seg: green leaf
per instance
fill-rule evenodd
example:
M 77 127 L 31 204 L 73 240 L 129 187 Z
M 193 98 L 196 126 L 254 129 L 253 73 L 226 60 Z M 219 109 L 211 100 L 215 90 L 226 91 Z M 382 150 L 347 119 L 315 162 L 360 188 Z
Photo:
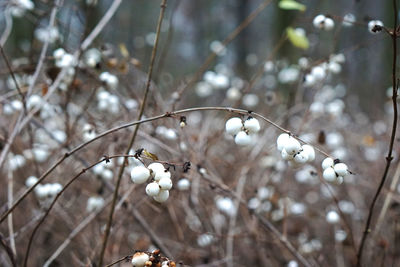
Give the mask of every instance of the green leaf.
M 306 10 L 306 6 L 303 4 L 297 2 L 293 0 L 282 0 L 279 2 L 279 6 L 281 9 L 288 10 L 295 10 L 304 11 Z
M 308 39 L 303 32 L 301 32 L 298 30 L 291 28 L 293 27 L 288 27 L 286 30 L 289 41 L 296 47 L 306 50 L 309 46 L 309 42 Z

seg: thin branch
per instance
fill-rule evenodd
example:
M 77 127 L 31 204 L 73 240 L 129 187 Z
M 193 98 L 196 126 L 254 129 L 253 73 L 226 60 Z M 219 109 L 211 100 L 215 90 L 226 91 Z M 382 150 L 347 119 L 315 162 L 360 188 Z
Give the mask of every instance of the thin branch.
M 193 112 L 198 111 L 222 111 L 245 115 L 250 113 L 248 110 L 232 108 L 230 107 L 196 107 L 169 112 L 156 116 L 124 124 L 113 128 L 102 133 L 98 135 L 92 139 L 77 146 L 71 150 L 67 152 L 56 162 L 43 174 L 39 177 L 37 182 L 25 191 L 7 211 L 2 214 L 0 218 L 0 223 L 2 223 L 5 219 L 19 204 L 22 200 L 26 198 L 29 193 L 40 183 L 53 171 L 66 159 L 88 145 L 97 140 L 101 138 L 110 134 L 129 127 L 148 122 L 154 121 L 165 118 L 176 116 L 181 114 Z M 259 118 L 283 132 L 291 134 L 291 132 L 280 126 L 264 116 L 255 112 L 251 112 L 251 116 Z M 330 158 L 330 155 L 325 152 L 317 147 L 313 146 L 317 151 Z M 299 138 L 295 137 L 304 144 L 308 144 L 308 143 Z M 296 136 L 292 134 L 294 137 Z
M 124 261 L 126 262 L 130 260 L 131 260 L 132 256 L 130 255 L 124 257 L 120 259 L 119 259 L 114 262 L 107 265 L 104 267 L 109 267 L 117 264 L 121 262 L 125 262 Z
M 3 47 L 8 39 L 9 36 L 11 32 L 13 26 L 13 22 L 10 10 L 11 9 L 7 8 L 6 9 L 4 12 L 4 16 L 6 24 L 5 30 L 4 31 L 0 39 L 0 46 L 2 46 Z
M 167 0 L 162 0 L 160 8 L 160 12 L 157 25 L 155 42 L 153 48 L 149 67 L 147 80 L 143 100 L 141 104 L 140 111 L 138 117 L 138 121 L 142 118 L 146 105 L 146 103 L 151 83 L 153 70 L 159 39 L 161 29 L 161 25 L 163 20 L 166 7 Z M 118 195 L 119 186 L 125 169 L 125 164 L 122 164 L 119 171 L 112 201 L 111 208 L 108 219 L 102 245 L 101 252 L 100 251 L 98 266 L 102 266 L 104 256 L 111 227 L 112 224 L 114 211 Z M 137 134 L 140 124 L 137 124 L 135 128 L 129 143 L 126 150 L 127 155 L 131 149 L 136 138 Z M 126 158 L 125 161 L 126 164 Z
M 108 23 L 113 16 L 120 5 L 122 1 L 123 0 L 114 0 L 112 4 L 110 6 L 105 14 L 99 22 L 88 36 L 82 43 L 80 49 L 83 51 L 87 49 L 93 41 L 100 33 L 103 29 Z
M 0 244 L 6 252 L 10 259 L 12 266 L 15 267 L 17 266 L 16 261 L 14 257 L 14 255 L 11 248 L 8 246 L 3 237 L 1 233 L 0 234 Z
M 23 107 L 26 113 L 26 106 L 25 97 L 21 90 L 19 85 L 16 79 L 14 72 L 8 59 L 2 45 L 0 45 L 0 51 L 4 60 L 15 85 L 19 95 L 20 95 L 22 100 L 23 106 Z
M 392 89 L 393 115 L 393 121 L 389 149 L 388 153 L 386 157 L 386 165 L 379 185 L 371 203 L 369 209 L 367 220 L 362 237 L 360 245 L 357 256 L 357 267 L 360 267 L 362 263 L 362 259 L 363 251 L 366 241 L 368 233 L 371 231 L 370 227 L 372 219 L 374 208 L 377 200 L 385 183 L 393 157 L 392 155 L 393 151 L 393 147 L 395 139 L 397 127 L 398 114 L 397 105 L 397 80 L 396 76 L 397 58 L 397 39 L 398 35 L 397 30 L 397 20 L 398 12 L 396 0 L 393 0 L 394 22 L 393 32 L 390 33 L 392 39 L 393 51 L 392 76 Z

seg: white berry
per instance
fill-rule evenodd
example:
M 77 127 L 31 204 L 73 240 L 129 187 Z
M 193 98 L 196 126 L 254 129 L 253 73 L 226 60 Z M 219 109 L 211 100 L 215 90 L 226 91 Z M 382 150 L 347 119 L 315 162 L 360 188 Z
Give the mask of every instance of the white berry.
M 326 219 L 328 223 L 334 224 L 339 222 L 340 218 L 339 214 L 335 211 L 329 211 L 326 216 Z
M 314 160 L 315 158 L 315 152 L 314 148 L 310 145 L 306 145 L 308 144 L 302 146 L 302 149 L 307 156 L 307 161 L 310 162 Z
M 282 159 L 287 160 L 293 160 L 293 156 L 288 154 L 285 149 L 282 149 L 281 153 Z
M 158 183 L 156 182 L 152 182 L 147 185 L 145 191 L 146 189 L 146 194 L 153 197 L 158 195 L 160 191 L 160 187 Z
M 162 190 L 170 190 L 172 187 L 172 181 L 171 179 L 167 177 L 162 177 L 164 178 L 161 178 L 158 182 L 159 185 Z
M 342 176 L 346 176 L 348 173 L 348 168 L 346 164 L 342 163 L 338 163 L 334 165 L 334 171 L 338 174 L 336 175 Z
M 245 119 L 244 125 L 245 129 L 249 131 L 251 133 L 256 133 L 260 130 L 260 126 L 259 121 L 255 118 L 250 118 L 246 120 Z
M 225 129 L 228 134 L 234 135 L 238 134 L 241 130 L 242 126 L 243 126 L 242 121 L 239 117 L 233 117 L 228 120 L 225 125 Z
M 183 178 L 179 180 L 177 184 L 177 188 L 182 191 L 188 190 L 190 187 L 190 181 L 188 179 L 184 178 Z
M 147 181 L 147 180 L 150 176 L 150 170 L 143 166 L 137 166 L 131 169 L 131 181 L 137 184 L 141 184 Z
M 308 160 L 308 156 L 307 154 L 304 150 L 298 153 L 294 156 L 294 161 L 299 164 L 303 164 L 307 162 Z
M 368 29 L 371 33 L 376 34 L 380 32 L 379 28 L 375 26 L 378 26 L 383 27 L 384 25 L 382 21 L 378 20 L 373 20 L 368 22 Z
M 337 177 L 335 172 L 333 168 L 331 167 L 327 168 L 326 168 L 323 173 L 323 177 L 326 181 L 330 182 L 334 182 L 336 180 L 336 176 Z
M 324 22 L 324 30 L 329 31 L 333 29 L 335 24 L 334 23 L 333 19 L 329 18 L 326 18 Z
M 324 26 L 322 26 L 326 18 L 324 15 L 320 14 L 321 15 L 317 15 L 313 20 L 313 24 L 315 28 L 321 29 Z
M 244 131 L 240 131 L 235 137 L 235 142 L 238 146 L 239 145 L 245 146 L 251 144 L 252 140 L 250 135 L 249 135 L 245 132 Z
M 147 261 L 149 261 L 150 257 L 146 253 L 142 252 L 137 252 L 133 255 L 132 259 L 131 264 L 132 262 L 133 267 L 144 267 Z
M 279 135 L 276 142 L 277 144 L 277 148 L 280 152 L 281 151 L 283 150 L 285 145 L 288 141 L 290 137 L 289 134 L 285 133 L 284 133 L 280 135 Z
M 287 141 L 284 146 L 284 148 L 289 155 L 293 155 L 300 151 L 301 147 L 301 145 L 299 141 L 292 137 L 290 137 Z
M 330 167 L 333 167 L 334 164 L 334 160 L 333 159 L 328 157 L 329 158 L 325 158 L 322 163 L 322 167 L 324 170 Z
M 154 200 L 160 203 L 162 203 L 166 201 L 169 197 L 169 191 L 167 190 L 160 190 L 159 194 L 158 195 L 153 197 Z
M 34 176 L 29 176 L 26 180 L 25 185 L 28 187 L 30 187 L 34 185 L 38 180 L 38 178 Z

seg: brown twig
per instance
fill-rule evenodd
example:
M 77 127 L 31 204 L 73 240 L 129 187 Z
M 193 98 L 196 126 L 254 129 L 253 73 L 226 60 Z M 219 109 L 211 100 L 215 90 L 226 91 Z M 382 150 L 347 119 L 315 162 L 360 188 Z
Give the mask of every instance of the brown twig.
M 393 147 L 395 139 L 397 127 L 398 114 L 397 105 L 397 88 L 398 90 L 396 74 L 397 60 L 397 39 L 398 35 L 397 22 L 397 5 L 396 0 L 393 0 L 394 21 L 394 25 L 393 32 L 389 32 L 392 39 L 393 49 L 392 77 L 392 89 L 393 115 L 393 121 L 389 149 L 388 153 L 386 157 L 386 165 L 379 185 L 374 196 L 369 208 L 369 211 L 366 224 L 365 226 L 357 255 L 357 267 L 360 267 L 362 263 L 362 259 L 363 251 L 366 241 L 368 233 L 371 231 L 370 227 L 372 219 L 374 208 L 377 200 L 385 183 L 393 157 L 392 155 L 393 151 Z
M 153 47 L 152 52 L 148 73 L 144 96 L 143 100 L 141 104 L 140 111 L 138 117 L 138 121 L 142 118 L 146 105 L 146 103 L 152 79 L 153 68 L 154 66 L 161 28 L 161 25 L 163 20 L 166 7 L 167 0 L 162 0 L 160 8 L 160 12 L 157 25 L 155 42 Z M 119 171 L 112 201 L 111 208 L 108 219 L 102 245 L 101 252 L 100 251 L 98 266 L 102 266 L 104 256 L 111 227 L 112 224 L 114 211 L 118 195 L 118 192 L 123 173 L 125 169 L 125 164 L 122 164 Z M 140 124 L 137 124 L 135 128 L 131 138 L 128 147 L 127 145 L 126 154 L 130 151 L 136 138 L 137 134 Z
M 248 110 L 232 108 L 230 107 L 198 107 L 194 108 L 191 108 L 179 110 L 171 112 L 167 112 L 163 114 L 145 119 L 135 121 L 118 126 L 104 132 L 98 135 L 92 139 L 86 142 L 82 143 L 71 150 L 67 152 L 56 162 L 43 174 L 39 177 L 37 182 L 25 191 L 6 212 L 3 213 L 0 218 L 0 222 L 1 224 L 13 210 L 18 206 L 21 201 L 27 197 L 27 195 L 67 158 L 93 142 L 101 138 L 110 134 L 129 127 L 144 123 L 175 116 L 181 114 L 198 111 L 222 111 L 245 115 L 249 114 Z M 290 131 L 280 126 L 264 116 L 255 112 L 251 112 L 252 116 L 259 118 L 283 132 L 287 133 L 291 133 Z M 331 156 L 325 152 L 317 147 L 313 147 L 319 152 L 328 157 Z M 299 140 L 303 143 L 308 145 L 308 143 L 296 137 Z
M 126 256 L 122 258 L 115 261 L 114 262 L 107 265 L 104 267 L 109 267 L 117 264 L 124 261 L 126 262 L 130 260 L 131 260 L 132 256 L 131 255 L 127 255 L 129 256 Z
M 16 79 L 15 74 L 7 57 L 3 47 L 4 46 L 0 45 L 0 51 L 4 60 L 15 85 L 19 95 L 21 96 L 22 104 L 23 102 L 23 107 L 26 113 L 26 104 L 25 97 L 21 90 L 19 85 Z

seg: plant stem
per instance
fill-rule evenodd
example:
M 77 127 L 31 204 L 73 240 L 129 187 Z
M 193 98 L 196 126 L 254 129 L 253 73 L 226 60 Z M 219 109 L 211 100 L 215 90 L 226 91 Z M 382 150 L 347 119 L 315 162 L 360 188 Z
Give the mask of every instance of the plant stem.
M 391 163 L 393 159 L 392 153 L 396 134 L 398 116 L 397 103 L 397 80 L 396 76 L 397 58 L 397 5 L 396 0 L 393 0 L 394 19 L 394 23 L 393 32 L 390 33 L 392 39 L 393 51 L 392 76 L 392 88 L 393 116 L 393 121 L 389 149 L 388 153 L 386 157 L 386 165 L 379 185 L 372 201 L 370 205 L 367 220 L 357 255 L 357 267 L 360 267 L 362 263 L 362 259 L 363 251 L 366 241 L 368 233 L 371 231 L 370 227 L 372 219 L 374 209 L 377 200 L 385 183 Z
M 149 67 L 147 80 L 145 90 L 143 101 L 142 101 L 138 117 L 138 121 L 142 118 L 145 108 L 148 95 L 150 88 L 152 78 L 153 68 L 156 56 L 160 33 L 162 23 L 166 7 L 167 0 L 162 0 L 157 26 L 155 42 L 152 51 L 151 59 Z M 114 211 L 118 196 L 118 192 L 119 188 L 125 168 L 127 161 L 125 158 L 124 164 L 120 167 L 114 192 L 111 208 L 108 218 L 105 232 L 102 245 L 101 252 L 100 251 L 98 266 L 101 267 L 103 263 L 103 260 L 112 223 Z M 126 150 L 127 155 L 131 149 L 136 138 L 137 134 L 140 124 L 137 124 L 135 128 L 129 143 Z

